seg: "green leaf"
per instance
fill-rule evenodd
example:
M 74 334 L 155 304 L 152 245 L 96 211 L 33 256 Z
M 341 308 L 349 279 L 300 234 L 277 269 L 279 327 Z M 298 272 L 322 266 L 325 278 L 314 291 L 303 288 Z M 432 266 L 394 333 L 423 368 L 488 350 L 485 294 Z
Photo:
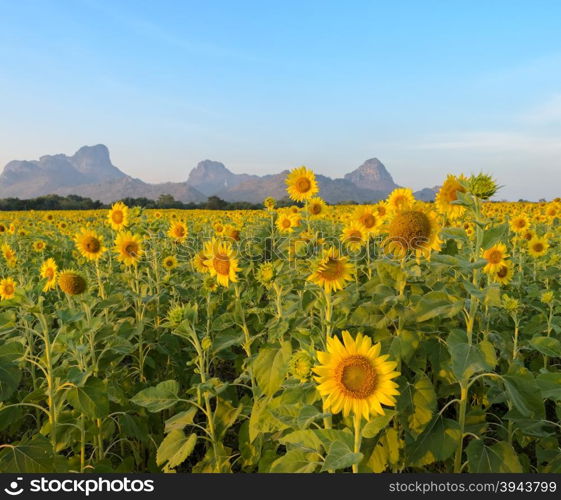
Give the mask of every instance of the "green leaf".
M 365 424 L 362 430 L 362 436 L 365 438 L 372 438 L 377 436 L 382 430 L 386 428 L 391 421 L 394 416 L 396 412 L 393 410 L 385 410 L 385 415 L 378 415 L 370 419 L 368 423 Z
M 316 453 L 307 453 L 300 449 L 293 449 L 288 451 L 285 455 L 279 458 L 272 463 L 270 472 L 275 473 L 311 473 L 315 471 L 318 464 L 314 461 L 318 458 Z
M 144 407 L 149 411 L 153 413 L 158 412 L 171 407 L 179 400 L 178 394 L 179 390 L 179 383 L 174 380 L 168 380 L 158 384 L 154 387 L 147 388 L 137 393 L 130 401 L 137 405 Z
M 472 440 L 466 448 L 466 453 L 468 460 L 468 468 L 469 472 L 478 473 L 518 473 L 523 472 L 523 470 L 516 453 L 512 446 L 507 443 L 502 441 L 488 446 L 480 439 Z
M 423 373 L 418 373 L 417 380 L 413 386 L 413 394 L 412 398 L 413 412 L 409 415 L 408 420 L 409 428 L 413 435 L 419 435 L 431 420 L 436 409 L 436 395 L 431 380 Z
M 451 318 L 460 312 L 463 307 L 463 301 L 460 300 L 442 291 L 433 291 L 426 294 L 420 299 L 415 308 L 416 318 L 418 322 L 423 322 L 438 316 L 447 318 Z
M 532 338 L 529 342 L 532 347 L 541 353 L 547 356 L 554 357 L 561 357 L 561 343 L 558 339 L 551 337 L 541 336 L 537 336 Z
M 467 380 L 473 375 L 479 372 L 487 371 L 491 368 L 477 345 L 468 343 L 466 332 L 456 329 L 451 332 L 447 338 L 448 348 L 451 358 L 451 363 L 452 371 L 458 381 Z
M 51 445 L 47 438 L 37 434 L 29 441 L 25 441 L 18 443 L 14 443 L 10 446 L 0 450 L 0 470 L 5 473 L 9 472 L 14 473 L 42 473 L 53 472 L 53 464 L 54 456 Z
M 454 420 L 448 419 L 438 415 L 417 439 L 417 440 L 408 447 L 408 453 L 411 463 L 419 466 L 431 464 L 433 462 L 446 460 L 452 456 L 460 441 L 461 434 L 458 423 Z
M 21 380 L 22 375 L 20 370 L 14 363 L 7 361 L 0 360 L 0 401 L 4 401 L 11 397 L 16 390 Z
M 296 445 L 301 448 L 307 451 L 315 451 L 320 452 L 322 448 L 323 444 L 321 440 L 313 430 L 297 430 L 286 435 L 280 438 L 280 443 L 285 445 L 287 444 Z
M 192 407 L 187 410 L 179 413 L 171 417 L 165 421 L 165 434 L 175 430 L 182 430 L 188 425 L 192 424 L 197 411 L 197 407 Z
M 498 243 L 504 241 L 508 231 L 508 224 L 504 223 L 493 227 L 489 229 L 485 230 L 483 237 L 481 248 L 487 249 Z
M 543 373 L 537 376 L 536 381 L 541 390 L 543 398 L 547 399 L 551 399 L 558 402 L 561 402 L 561 372 L 557 372 L 555 373 Z
M 107 393 L 107 383 L 96 378 L 90 377 L 86 381 L 82 386 L 74 387 L 67 392 L 67 400 L 71 406 L 85 415 L 91 418 L 103 418 L 109 414 L 109 401 Z
M 263 393 L 270 396 L 274 395 L 276 391 L 280 388 L 286 375 L 291 354 L 291 346 L 289 342 L 282 342 L 281 348 L 264 348 L 260 350 L 253 363 L 253 370 L 258 384 Z
M 497 363 L 497 358 L 496 354 L 495 347 L 490 341 L 486 340 L 482 340 L 479 344 L 479 348 L 482 354 L 486 364 L 491 369 L 495 367 Z
M 339 441 L 335 441 L 331 445 L 321 470 L 323 472 L 329 470 L 335 470 L 347 468 L 355 464 L 357 464 L 361 461 L 363 457 L 362 453 L 354 453 L 350 447 L 348 447 L 346 443 Z
M 197 441 L 197 435 L 193 433 L 188 436 L 186 436 L 182 430 L 175 430 L 168 433 L 158 448 L 156 458 L 156 463 L 161 466 L 162 464 L 166 463 L 164 470 L 167 471 L 176 467 L 185 461 L 190 456 L 194 449 Z
M 540 388 L 529 371 L 517 374 L 504 374 L 503 379 L 508 399 L 520 414 L 525 417 L 531 417 L 542 418 L 544 415 L 544 403 Z

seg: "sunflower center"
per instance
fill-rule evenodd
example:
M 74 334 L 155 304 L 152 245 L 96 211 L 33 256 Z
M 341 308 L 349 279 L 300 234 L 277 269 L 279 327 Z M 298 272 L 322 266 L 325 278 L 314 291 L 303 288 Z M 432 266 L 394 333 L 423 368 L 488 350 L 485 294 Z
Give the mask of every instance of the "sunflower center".
M 114 211 L 112 214 L 112 219 L 114 223 L 119 224 L 123 222 L 124 217 L 122 211 L 121 211 L 117 210 L 119 211 Z
M 50 280 L 52 280 L 54 276 L 54 269 L 52 268 L 47 268 L 45 272 L 45 277 L 46 277 Z
M 184 231 L 183 227 L 176 227 L 174 232 L 176 237 L 180 238 L 184 236 L 185 235 L 185 231 Z
M 290 219 L 286 219 L 288 218 L 284 219 L 283 220 L 281 224 L 283 228 L 287 228 L 291 227 L 291 223 Z
M 317 204 L 312 204 L 310 207 L 310 212 L 315 215 L 318 215 L 320 212 L 321 214 L 321 205 Z
M 101 247 L 100 241 L 96 238 L 92 236 L 91 236 L 84 238 L 83 245 L 84 247 L 87 252 L 92 253 L 97 253 L 100 251 Z
M 230 261 L 228 256 L 223 254 L 217 254 L 213 259 L 213 266 L 218 274 L 228 276 L 230 269 Z
M 124 251 L 127 255 L 131 257 L 135 257 L 138 253 L 139 247 L 138 249 L 138 244 L 135 242 L 128 242 L 125 247 Z
M 343 276 L 344 270 L 344 266 L 343 262 L 336 258 L 330 257 L 322 266 L 321 271 L 320 269 L 319 274 L 325 281 L 333 281 L 337 280 Z
M 498 264 L 502 261 L 503 255 L 501 251 L 499 250 L 493 250 L 493 251 L 489 253 L 487 261 L 492 264 Z
M 364 399 L 370 396 L 376 388 L 377 378 L 376 373 L 371 362 L 367 357 L 360 355 L 352 355 L 342 361 L 336 369 L 336 377 L 345 392 L 350 396 L 357 399 Z
M 375 226 L 376 222 L 376 218 L 371 214 L 365 214 L 360 218 L 360 222 L 361 222 L 363 226 L 369 229 Z
M 361 233 L 357 230 L 353 230 L 349 232 L 348 236 L 348 240 L 352 243 L 356 243 L 361 241 L 362 237 Z
M 508 272 L 508 267 L 506 266 L 501 266 L 501 267 L 497 273 L 497 275 L 499 278 L 503 278 L 507 276 Z
M 542 243 L 535 243 L 533 246 L 533 250 L 536 252 L 542 252 L 544 249 L 544 247 Z
M 7 295 L 11 295 L 14 293 L 14 289 L 13 285 L 9 284 L 5 284 L 7 285 L 4 285 L 4 293 Z
M 391 240 L 400 244 L 402 247 L 410 249 L 418 249 L 428 242 L 431 235 L 431 224 L 429 218 L 425 213 L 418 211 L 405 211 L 395 216 L 389 228 L 389 235 Z
M 302 193 L 304 193 L 308 192 L 311 188 L 311 184 L 310 180 L 305 177 L 301 177 L 296 181 L 295 185 L 298 191 Z

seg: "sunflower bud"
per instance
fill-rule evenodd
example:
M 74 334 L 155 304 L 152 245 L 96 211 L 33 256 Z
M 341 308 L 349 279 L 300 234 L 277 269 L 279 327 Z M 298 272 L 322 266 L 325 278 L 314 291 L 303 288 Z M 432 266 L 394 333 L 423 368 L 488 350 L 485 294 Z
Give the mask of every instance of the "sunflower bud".
M 289 373 L 295 378 L 301 381 L 301 382 L 305 382 L 309 380 L 311 374 L 312 364 L 312 359 L 310 355 L 305 351 L 301 350 L 293 355 L 289 362 Z
M 496 181 L 490 176 L 486 174 L 481 173 L 475 176 L 471 176 L 468 181 L 468 191 L 475 196 L 481 199 L 486 200 L 490 198 L 497 192 L 498 188 Z
M 552 303 L 554 299 L 554 294 L 552 291 L 549 291 L 542 293 L 541 298 L 540 297 L 541 302 L 548 305 Z

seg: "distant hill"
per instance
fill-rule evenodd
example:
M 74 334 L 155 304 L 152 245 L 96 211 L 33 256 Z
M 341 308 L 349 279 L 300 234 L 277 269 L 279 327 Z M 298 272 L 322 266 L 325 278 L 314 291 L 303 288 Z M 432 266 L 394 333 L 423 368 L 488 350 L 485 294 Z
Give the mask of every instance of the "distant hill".
M 26 199 L 48 194 L 70 195 L 75 194 L 108 203 L 127 197 L 156 199 L 163 194 L 168 194 L 185 203 L 205 201 L 209 196 L 217 196 L 227 201 L 243 201 L 258 203 L 268 196 L 280 199 L 286 196 L 285 180 L 288 170 L 276 174 L 263 176 L 233 173 L 222 163 L 210 160 L 204 160 L 191 170 L 186 182 L 151 184 L 127 175 L 112 164 L 107 146 L 102 145 L 81 147 L 72 157 L 62 154 L 43 156 L 37 161 L 11 161 L 5 166 L 0 178 L 0 198 L 16 197 Z M 376 158 L 372 158 L 342 178 L 333 179 L 322 175 L 317 175 L 321 197 L 330 203 L 346 201 L 375 202 L 385 198 L 392 190 L 398 187 L 384 165 Z M 435 188 L 426 188 L 415 194 L 418 198 L 427 201 L 434 199 Z

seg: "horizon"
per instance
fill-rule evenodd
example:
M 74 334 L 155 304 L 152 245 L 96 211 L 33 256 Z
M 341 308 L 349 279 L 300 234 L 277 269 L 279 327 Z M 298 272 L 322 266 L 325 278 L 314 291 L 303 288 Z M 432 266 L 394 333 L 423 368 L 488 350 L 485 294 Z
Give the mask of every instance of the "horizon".
M 266 6 L 258 2 L 200 4 L 170 1 L 160 4 L 87 0 L 27 2 L 1 2 L 0 61 L 3 68 L 0 87 L 5 102 L 1 127 L 0 167 L 13 160 L 34 160 L 53 153 L 71 155 L 84 144 L 107 144 L 113 164 L 130 176 L 149 182 L 183 182 L 202 157 L 222 162 L 231 172 L 266 175 L 305 165 L 319 174 L 338 179 L 370 158 L 380 158 L 397 184 L 417 190 L 442 184 L 447 174 L 490 172 L 504 187 L 495 199 L 554 199 L 561 179 L 561 39 L 556 20 L 561 16 L 561 4 L 551 1 L 528 4 L 503 1 L 457 5 L 406 2 L 398 6 L 359 1 L 345 7 L 333 2 L 286 3 Z

